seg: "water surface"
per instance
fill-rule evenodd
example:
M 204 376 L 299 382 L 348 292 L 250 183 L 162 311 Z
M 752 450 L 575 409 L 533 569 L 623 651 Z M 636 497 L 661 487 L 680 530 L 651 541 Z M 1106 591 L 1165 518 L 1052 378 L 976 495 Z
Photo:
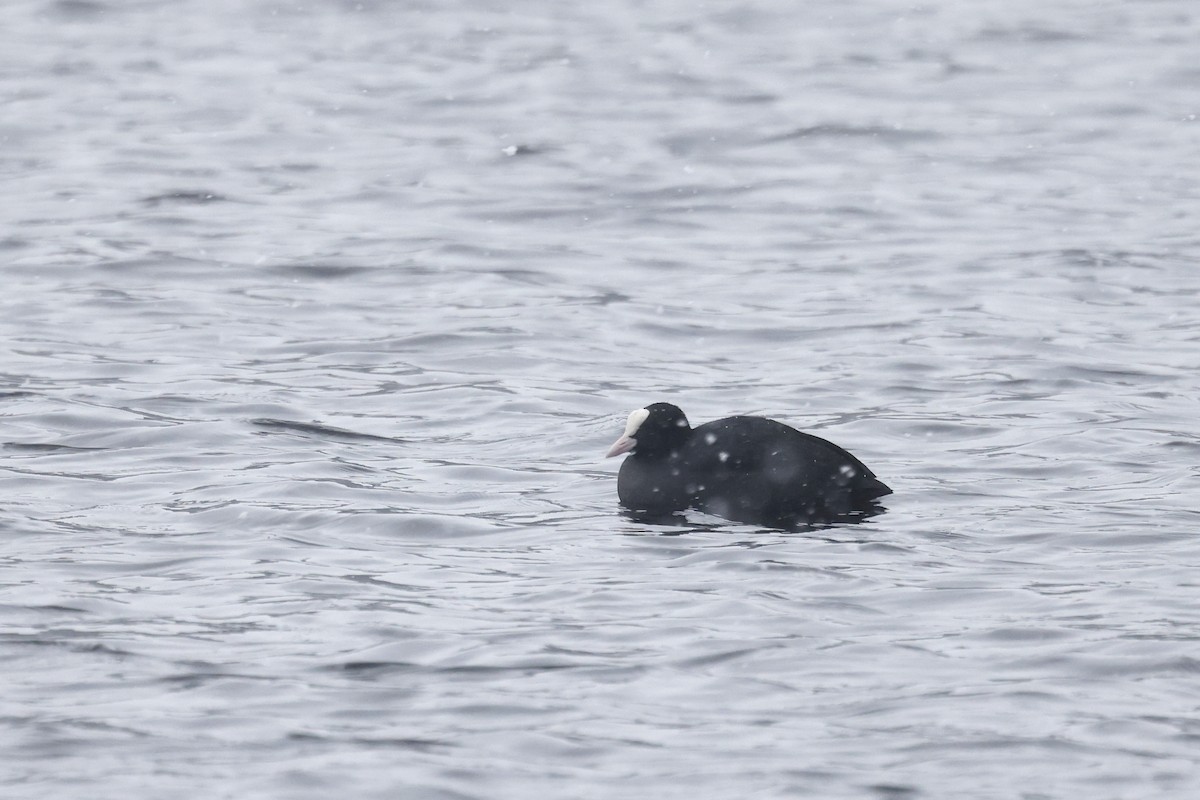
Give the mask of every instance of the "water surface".
M 0 529 L 4 534 L 0 785 L 5 797 L 520 798 L 532 797 L 1187 798 L 1200 791 L 1196 499 L 1200 255 L 1196 44 L 1200 18 L 1190 2 L 849 4 L 535 3 L 513 12 L 470 0 L 449 3 L 12 0 L 0 12 L 0 265 Z M 787 533 L 694 516 L 683 527 L 638 524 L 616 509 L 615 464 L 601 457 L 631 409 L 660 399 L 679 403 L 696 423 L 735 413 L 764 413 L 847 446 L 895 490 L 885 514 L 860 525 Z

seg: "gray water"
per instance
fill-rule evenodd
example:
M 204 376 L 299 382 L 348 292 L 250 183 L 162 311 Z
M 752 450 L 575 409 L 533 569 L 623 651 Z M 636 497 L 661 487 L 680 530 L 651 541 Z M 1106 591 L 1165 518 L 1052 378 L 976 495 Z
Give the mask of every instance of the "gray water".
M 1200 790 L 1200 650 L 1197 397 L 1200 393 L 1200 10 L 1192 0 L 1141 2 L 686 2 L 522 3 L 514 13 L 480 1 L 7 0 L 0 11 L 0 499 L 0 793 L 6 798 L 1030 798 L 1194 798 Z M 762 413 L 843 444 L 895 489 L 886 513 L 861 524 L 785 533 L 694 515 L 677 527 L 638 523 L 618 513 L 614 462 L 601 459 L 631 409 L 662 399 L 679 403 L 696 423 L 736 413 Z

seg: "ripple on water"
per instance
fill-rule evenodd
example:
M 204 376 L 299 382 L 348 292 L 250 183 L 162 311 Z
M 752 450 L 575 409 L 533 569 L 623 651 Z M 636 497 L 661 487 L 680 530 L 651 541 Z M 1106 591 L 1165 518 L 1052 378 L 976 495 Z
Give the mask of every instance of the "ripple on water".
M 1184 0 L 1167 0 L 1084 17 L 1044 4 L 1007 6 L 1004 19 L 966 3 L 896 11 L 882 4 L 706 9 L 691 3 L 485 9 L 473 4 L 332 3 L 278 6 L 13 0 L 4 20 L 16 69 L 0 73 L 14 112 L 1 122 L 5 275 L 0 304 L 0 476 L 6 688 L 0 703 L 0 779 L 5 797 L 170 795 L 439 798 L 816 796 L 829 798 L 1195 796 L 1195 532 L 1196 248 L 1191 124 L 1193 44 Z M 743 412 L 768 415 L 846 445 L 896 490 L 885 513 L 856 525 L 776 532 L 693 513 L 653 522 L 622 515 L 615 505 L 615 463 L 601 458 L 632 407 L 675 401 L 697 422 Z

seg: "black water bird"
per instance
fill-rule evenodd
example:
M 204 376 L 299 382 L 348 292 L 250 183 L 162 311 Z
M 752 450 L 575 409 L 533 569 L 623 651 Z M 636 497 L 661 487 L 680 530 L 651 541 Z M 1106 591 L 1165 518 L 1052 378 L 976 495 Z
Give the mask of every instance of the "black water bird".
M 650 516 L 670 514 L 692 508 L 730 520 L 785 527 L 801 524 L 856 520 L 881 510 L 877 500 L 893 491 L 857 458 L 833 443 L 764 417 L 735 416 L 691 427 L 682 411 L 670 403 L 655 403 L 630 413 L 624 434 L 610 447 L 607 458 L 629 453 L 618 474 L 618 494 L 621 504 L 631 511 Z

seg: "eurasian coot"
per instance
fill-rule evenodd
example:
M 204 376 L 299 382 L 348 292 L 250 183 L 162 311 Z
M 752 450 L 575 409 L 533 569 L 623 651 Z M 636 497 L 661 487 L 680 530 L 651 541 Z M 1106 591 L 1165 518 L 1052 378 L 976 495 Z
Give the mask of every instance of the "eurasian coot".
M 610 447 L 607 458 L 631 452 L 620 468 L 617 493 L 623 507 L 649 515 L 662 515 L 693 508 L 731 520 L 771 525 L 787 525 L 858 518 L 879 510 L 877 500 L 893 491 L 855 457 L 833 443 L 764 417 L 734 416 L 691 428 L 682 410 L 670 403 L 656 403 L 630 413 L 624 434 Z

